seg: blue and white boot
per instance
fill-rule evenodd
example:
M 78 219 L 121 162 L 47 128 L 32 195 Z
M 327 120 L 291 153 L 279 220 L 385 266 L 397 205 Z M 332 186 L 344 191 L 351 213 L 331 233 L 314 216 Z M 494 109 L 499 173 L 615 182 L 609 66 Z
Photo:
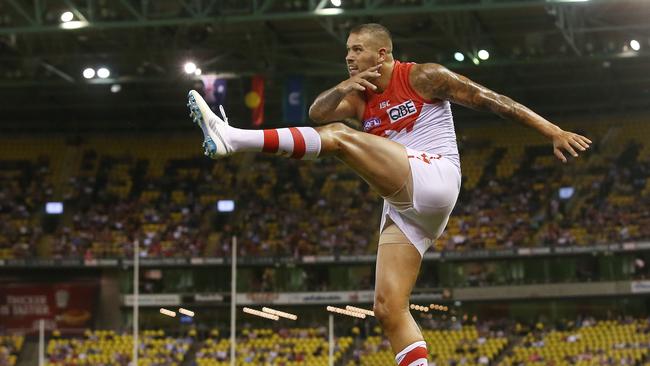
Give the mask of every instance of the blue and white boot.
M 225 111 L 221 105 L 219 106 L 223 119 L 219 117 L 213 112 L 205 101 L 197 91 L 191 90 L 188 95 L 188 106 L 190 110 L 190 116 L 193 120 L 202 130 L 204 137 L 203 147 L 205 155 L 213 159 L 219 159 L 232 154 L 233 150 L 227 139 L 228 121 Z

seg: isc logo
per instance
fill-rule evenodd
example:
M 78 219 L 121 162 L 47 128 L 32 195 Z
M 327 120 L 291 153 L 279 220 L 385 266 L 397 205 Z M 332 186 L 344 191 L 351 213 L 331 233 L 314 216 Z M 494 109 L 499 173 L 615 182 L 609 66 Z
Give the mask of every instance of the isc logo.
M 409 100 L 401 104 L 391 108 L 387 110 L 388 115 L 392 124 L 407 116 L 417 113 L 417 110 L 412 100 Z

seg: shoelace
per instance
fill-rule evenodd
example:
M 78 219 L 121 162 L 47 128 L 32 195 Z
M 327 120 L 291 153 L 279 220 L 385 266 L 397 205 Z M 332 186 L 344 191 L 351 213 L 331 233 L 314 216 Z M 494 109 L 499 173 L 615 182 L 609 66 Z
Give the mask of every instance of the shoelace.
M 223 118 L 223 120 L 227 125 L 228 123 L 228 119 L 226 115 L 224 107 L 221 105 L 219 105 L 219 108 Z

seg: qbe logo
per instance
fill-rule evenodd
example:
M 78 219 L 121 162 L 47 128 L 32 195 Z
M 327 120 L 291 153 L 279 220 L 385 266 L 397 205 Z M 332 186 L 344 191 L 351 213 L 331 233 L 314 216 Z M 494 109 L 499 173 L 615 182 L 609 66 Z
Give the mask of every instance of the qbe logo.
M 408 101 L 387 110 L 388 115 L 392 124 L 406 117 L 417 113 L 417 110 L 412 100 L 408 100 Z
M 364 131 L 368 131 L 375 127 L 379 126 L 381 124 L 381 120 L 375 116 L 364 121 L 363 125 Z

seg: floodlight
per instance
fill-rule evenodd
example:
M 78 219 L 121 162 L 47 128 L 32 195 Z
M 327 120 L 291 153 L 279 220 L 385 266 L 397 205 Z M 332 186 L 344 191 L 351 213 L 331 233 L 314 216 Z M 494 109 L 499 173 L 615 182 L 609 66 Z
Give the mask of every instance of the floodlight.
M 62 13 L 60 17 L 61 22 L 65 23 L 68 22 L 72 21 L 72 20 L 74 17 L 73 13 L 69 11 L 65 11 L 67 12 Z
M 84 78 L 89 79 L 93 78 L 95 75 L 95 70 L 92 68 L 86 68 L 83 72 L 83 74 Z
M 187 74 L 194 74 L 197 68 L 196 64 L 192 62 L 188 62 L 184 64 L 184 69 Z
M 97 76 L 104 79 L 109 77 L 110 75 L 110 70 L 104 67 L 97 69 Z

